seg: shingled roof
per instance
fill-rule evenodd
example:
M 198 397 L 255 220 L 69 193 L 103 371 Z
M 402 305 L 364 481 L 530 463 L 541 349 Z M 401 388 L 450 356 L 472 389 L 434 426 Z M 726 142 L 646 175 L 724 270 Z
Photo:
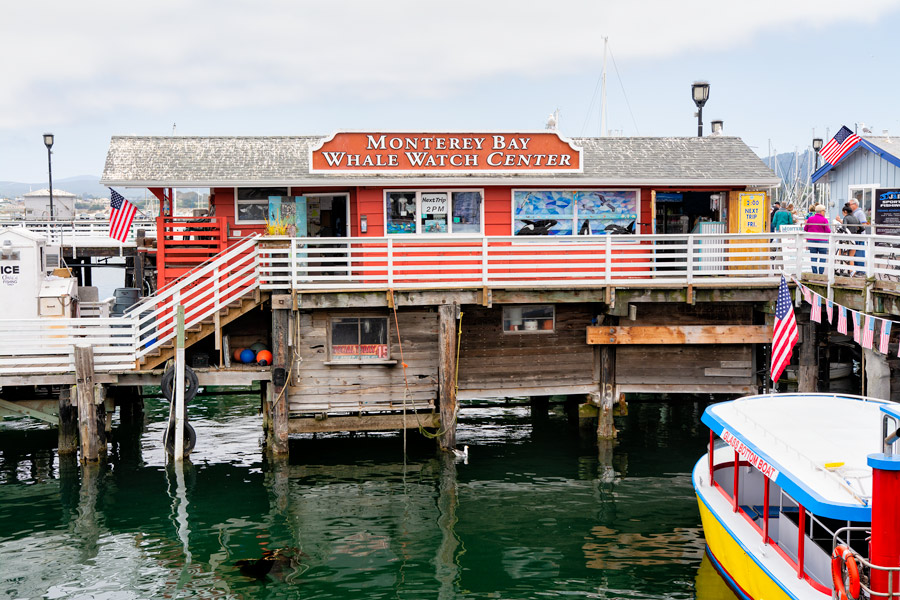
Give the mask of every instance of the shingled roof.
M 218 137 L 114 136 L 111 141 L 101 182 L 106 185 L 128 187 L 218 187 L 248 185 L 326 185 L 346 181 L 359 185 L 405 182 L 475 183 L 490 182 L 597 185 L 706 185 L 768 187 L 779 184 L 777 176 L 740 138 L 719 136 L 678 138 L 638 137 L 573 138 L 572 142 L 583 149 L 584 172 L 571 174 L 549 174 L 545 173 L 501 174 L 487 172 L 407 174 L 310 174 L 309 169 L 310 149 L 323 140 L 324 136 Z

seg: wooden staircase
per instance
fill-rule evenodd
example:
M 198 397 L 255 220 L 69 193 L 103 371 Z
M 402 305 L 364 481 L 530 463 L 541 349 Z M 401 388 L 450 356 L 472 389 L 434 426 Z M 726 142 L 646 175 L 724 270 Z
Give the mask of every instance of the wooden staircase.
M 268 298 L 268 293 L 262 292 L 257 288 L 242 297 L 234 300 L 219 310 L 217 315 L 211 315 L 185 329 L 185 349 L 215 333 L 216 331 L 257 307 Z M 164 364 L 175 356 L 175 338 L 165 342 L 139 359 L 138 364 L 138 370 L 149 370 Z

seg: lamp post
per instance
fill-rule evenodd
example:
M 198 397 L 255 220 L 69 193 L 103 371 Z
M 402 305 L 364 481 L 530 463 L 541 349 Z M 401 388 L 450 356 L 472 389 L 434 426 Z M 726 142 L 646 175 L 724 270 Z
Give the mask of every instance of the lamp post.
M 823 139 L 819 138 L 814 138 L 812 141 L 812 147 L 814 151 L 814 172 L 818 171 L 819 161 L 819 152 L 823 146 Z M 817 186 L 814 182 L 813 187 L 813 199 L 814 205 L 818 204 L 817 197 Z
M 698 108 L 697 116 L 698 118 L 698 137 L 702 137 L 703 133 L 702 116 L 702 109 L 708 99 L 709 93 L 709 83 L 704 81 L 697 81 L 692 84 L 692 96 L 694 102 Z
M 50 205 L 50 220 L 53 221 L 54 219 L 53 192 L 52 181 L 52 168 L 51 151 L 54 141 L 54 135 L 51 133 L 44 133 L 43 139 L 48 151 L 48 167 L 49 183 Z

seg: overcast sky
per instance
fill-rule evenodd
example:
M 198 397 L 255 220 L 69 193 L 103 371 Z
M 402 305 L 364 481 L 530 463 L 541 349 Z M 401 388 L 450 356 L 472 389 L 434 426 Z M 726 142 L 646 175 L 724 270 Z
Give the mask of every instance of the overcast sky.
M 712 86 L 703 121 L 724 120 L 726 134 L 740 136 L 761 155 L 807 148 L 812 138 L 863 122 L 874 131 L 900 135 L 900 80 L 895 71 L 899 54 L 900 0 L 757 0 L 750 2 L 683 0 L 424 1 L 178 0 L 4 2 L 0 32 L 0 181 L 47 183 L 47 155 L 41 134 L 54 132 L 53 178 L 101 174 L 111 135 L 277 135 L 326 134 L 339 129 L 418 131 L 522 131 L 543 129 L 548 115 L 559 108 L 561 132 L 567 136 L 600 135 L 598 83 L 602 69 L 605 35 L 610 40 L 607 67 L 608 128 L 618 135 L 667 136 L 697 135 L 689 84 L 703 78 Z

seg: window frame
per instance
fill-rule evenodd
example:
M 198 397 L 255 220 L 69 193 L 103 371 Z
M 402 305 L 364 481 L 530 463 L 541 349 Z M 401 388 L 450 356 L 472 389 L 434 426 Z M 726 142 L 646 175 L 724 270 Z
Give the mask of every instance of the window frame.
M 484 188 L 454 188 L 419 189 L 387 188 L 383 189 L 382 203 L 384 230 L 384 237 L 409 238 L 413 236 L 420 237 L 439 238 L 448 236 L 467 237 L 485 237 L 485 197 Z M 389 216 L 388 203 L 388 196 L 393 193 L 415 194 L 416 200 L 416 231 L 408 233 L 387 233 Z M 426 233 L 422 231 L 421 218 L 422 194 L 437 194 L 445 192 L 448 196 L 448 231 L 440 233 Z M 479 212 L 479 232 L 454 232 L 453 224 L 454 193 L 478 193 L 481 197 Z
M 877 189 L 882 186 L 876 183 L 871 184 L 866 184 L 848 185 L 848 190 L 847 203 L 853 196 L 854 192 L 862 192 L 862 202 L 860 202 L 860 207 L 865 213 L 870 225 L 873 223 L 873 216 L 875 196 Z M 866 228 L 868 234 L 870 229 Z M 868 201 L 866 199 L 868 195 Z
M 265 205 L 268 211 L 269 196 L 274 196 L 285 197 L 290 196 L 291 188 L 288 186 L 234 186 L 234 220 L 235 226 L 244 225 L 265 225 L 267 221 L 265 219 L 261 220 L 246 220 L 240 218 L 239 206 L 241 202 L 239 198 L 240 189 L 278 190 L 277 191 L 285 190 L 285 194 L 279 193 L 272 193 L 261 199 L 247 200 L 242 201 L 244 204 Z
M 501 317 L 501 330 L 503 334 L 517 335 L 524 334 L 552 334 L 556 333 L 556 305 L 552 304 L 526 304 L 522 305 L 506 305 L 502 306 Z M 546 329 L 542 326 L 542 322 L 546 321 L 547 317 L 537 317 L 533 319 L 527 319 L 523 316 L 519 317 L 522 322 L 520 329 L 516 330 L 506 328 L 506 324 L 507 320 L 513 321 L 512 317 L 506 318 L 510 310 L 517 309 L 523 312 L 528 309 L 537 309 L 540 308 L 550 308 L 550 315 L 551 329 Z M 525 322 L 529 320 L 534 320 L 539 322 L 537 329 L 525 329 Z
M 326 339 L 326 349 L 327 355 L 324 364 L 328 366 L 349 366 L 372 365 L 395 365 L 399 361 L 391 358 L 391 322 L 388 315 L 371 313 L 357 313 L 348 315 L 329 315 L 327 320 Z M 335 360 L 333 352 L 333 342 L 332 335 L 335 322 L 343 319 L 357 319 L 358 322 L 364 319 L 383 319 L 385 323 L 387 354 L 386 358 L 367 359 L 359 358 L 352 360 Z M 357 345 L 359 345 L 359 337 L 357 337 Z

